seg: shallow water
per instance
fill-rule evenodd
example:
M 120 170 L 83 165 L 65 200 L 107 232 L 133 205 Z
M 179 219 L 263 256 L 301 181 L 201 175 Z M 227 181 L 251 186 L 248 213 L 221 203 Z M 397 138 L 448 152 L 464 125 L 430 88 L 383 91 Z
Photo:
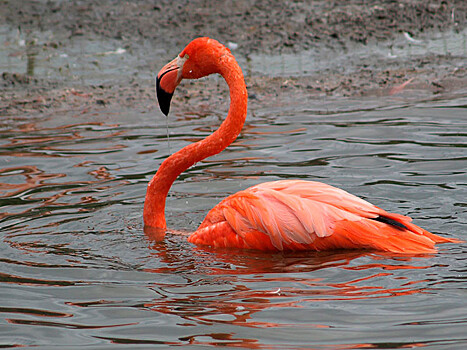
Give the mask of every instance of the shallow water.
M 146 185 L 161 161 L 169 154 L 165 121 L 156 108 L 149 110 L 56 111 L 49 115 L 29 115 L 0 119 L 0 226 L 0 347 L 27 346 L 105 349 L 112 347 L 223 346 L 253 348 L 396 348 L 415 347 L 459 349 L 467 347 L 467 244 L 444 244 L 435 255 L 410 257 L 364 252 L 341 252 L 270 254 L 202 249 L 187 243 L 184 236 L 168 235 L 163 243 L 153 242 L 143 234 L 141 217 Z M 195 229 L 209 209 L 226 195 L 264 181 L 292 178 L 319 180 L 342 188 L 388 210 L 411 215 L 419 225 L 442 235 L 466 239 L 466 195 L 467 93 L 430 100 L 397 97 L 359 100 L 329 99 L 250 110 L 245 127 L 237 142 L 221 154 L 200 163 L 185 172 L 172 188 L 167 204 L 168 225 L 177 231 Z M 210 133 L 225 113 L 192 105 L 187 107 L 191 112 L 173 110 L 170 120 L 170 147 L 173 151 Z

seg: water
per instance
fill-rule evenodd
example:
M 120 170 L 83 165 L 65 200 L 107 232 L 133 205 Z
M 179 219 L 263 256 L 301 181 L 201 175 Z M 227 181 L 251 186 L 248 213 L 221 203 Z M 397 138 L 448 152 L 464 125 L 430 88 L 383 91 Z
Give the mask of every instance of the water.
M 50 114 L 3 117 L 0 121 L 0 203 L 1 207 L 0 274 L 0 347 L 33 346 L 40 348 L 165 348 L 169 346 L 210 347 L 219 346 L 273 349 L 317 348 L 321 349 L 422 347 L 436 349 L 461 349 L 467 347 L 467 244 L 442 244 L 437 255 L 411 257 L 366 252 L 339 252 L 271 254 L 211 250 L 192 246 L 181 235 L 169 235 L 162 244 L 145 237 L 142 228 L 142 210 L 147 182 L 168 152 L 165 120 L 155 109 L 113 110 L 98 108 L 94 110 L 56 111 Z M 412 215 L 416 223 L 438 234 L 466 239 L 466 194 L 467 94 L 461 93 L 432 100 L 393 98 L 350 100 L 312 100 L 299 104 L 251 109 L 239 140 L 221 154 L 200 163 L 185 172 L 171 190 L 167 203 L 168 226 L 179 231 L 194 229 L 210 208 L 226 195 L 264 181 L 288 178 L 314 179 L 335 185 L 391 211 Z M 225 111 L 210 110 L 197 113 L 197 106 L 188 105 L 185 110 L 173 110 L 170 122 L 171 150 L 177 149 L 208 134 L 219 122 Z
M 0 118 L 0 347 L 33 346 L 37 348 L 165 348 L 169 346 L 283 349 L 310 348 L 324 349 L 425 347 L 435 349 L 464 349 L 467 345 L 467 243 L 439 245 L 439 254 L 407 257 L 361 251 L 270 254 L 198 248 L 187 243 L 185 236 L 171 234 L 160 244 L 143 235 L 142 212 L 146 186 L 160 163 L 169 155 L 165 119 L 155 107 L 134 109 L 99 107 Z M 466 240 L 467 91 L 427 98 L 426 94 L 411 90 L 401 96 L 354 100 L 332 98 L 251 104 L 247 122 L 238 140 L 221 154 L 203 161 L 185 172 L 173 186 L 167 201 L 167 223 L 173 230 L 188 231 L 195 229 L 209 209 L 229 194 L 264 181 L 291 178 L 319 180 L 344 189 L 388 210 L 412 216 L 417 224 L 436 233 Z M 55 47 L 61 41 L 59 33 L 33 31 L 27 35 L 7 26 L 0 26 L 0 71 L 19 72 L 45 79 L 75 81 L 84 84 L 112 84 L 129 77 L 152 84 L 153 78 L 147 64 L 160 68 L 167 58 L 177 53 L 150 46 L 122 48 L 120 41 L 74 37 Z M 432 53 L 465 56 L 465 31 L 409 41 L 402 36 L 394 42 L 370 47 L 358 45 L 337 58 L 334 50 L 323 50 L 290 55 L 238 57 L 247 74 L 298 75 L 358 66 L 364 59 L 390 61 Z M 172 106 L 170 121 L 170 150 L 176 150 L 212 132 L 227 111 L 188 103 L 185 108 Z

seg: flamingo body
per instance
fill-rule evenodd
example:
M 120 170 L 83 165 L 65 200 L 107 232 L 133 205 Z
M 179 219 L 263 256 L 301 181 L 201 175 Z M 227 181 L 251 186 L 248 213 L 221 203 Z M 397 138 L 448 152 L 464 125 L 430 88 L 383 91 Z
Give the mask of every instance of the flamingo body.
M 411 223 L 411 218 L 388 212 L 342 190 L 319 182 L 296 180 L 285 180 L 260 184 L 227 197 L 211 210 L 197 230 L 188 239 L 191 243 L 222 248 L 239 248 L 269 251 L 350 249 L 367 249 L 400 253 L 436 253 L 435 244 L 460 241 L 435 235 Z M 182 79 L 195 79 L 211 74 L 217 73 L 223 76 L 229 86 L 231 103 L 227 117 L 216 131 L 205 139 L 185 147 L 165 160 L 149 183 L 144 206 L 144 222 L 149 231 L 166 230 L 165 211 L 165 200 L 171 185 L 182 172 L 200 160 L 220 152 L 235 140 L 241 130 L 247 114 L 247 93 L 242 72 L 231 52 L 219 42 L 209 38 L 199 38 L 194 40 L 172 61 L 162 68 L 157 77 L 156 87 L 159 104 L 164 114 L 168 114 L 173 92 Z
M 434 243 L 449 242 L 450 240 L 432 234 L 411 223 L 411 218 L 401 215 L 388 212 L 342 190 L 320 182 L 297 180 L 278 181 L 263 183 L 239 192 L 226 198 L 209 212 L 197 231 L 189 237 L 189 241 L 195 244 L 226 248 L 242 248 L 273 251 L 303 250 L 360 249 L 368 249 L 401 253 L 434 253 Z

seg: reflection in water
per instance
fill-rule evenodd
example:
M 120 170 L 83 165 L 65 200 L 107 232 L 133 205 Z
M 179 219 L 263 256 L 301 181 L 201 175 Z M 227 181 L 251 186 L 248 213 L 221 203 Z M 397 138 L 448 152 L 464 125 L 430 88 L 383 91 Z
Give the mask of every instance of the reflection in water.
M 172 284 L 165 285 L 158 283 L 152 287 L 158 296 L 152 301 L 144 303 L 144 307 L 156 312 L 180 318 L 179 324 L 187 327 L 225 325 L 246 327 L 258 329 L 279 328 L 330 329 L 335 326 L 331 323 L 305 323 L 295 324 L 293 318 L 285 322 L 279 319 L 275 322 L 254 315 L 272 310 L 276 313 L 283 309 L 285 314 L 291 314 L 293 309 L 302 309 L 318 303 L 337 301 L 368 300 L 376 298 L 394 298 L 427 292 L 426 279 L 407 281 L 396 276 L 399 270 L 429 270 L 432 266 L 423 264 L 409 257 L 393 257 L 358 251 L 290 253 L 267 254 L 256 252 L 226 250 L 222 251 L 196 247 L 188 254 L 174 249 L 168 236 L 168 244 L 152 243 L 150 235 L 150 247 L 158 259 L 168 267 L 145 270 L 154 274 L 180 273 L 180 267 L 196 272 L 200 276 L 182 285 Z M 224 345 L 251 348 L 272 348 L 262 345 L 256 338 L 240 338 L 234 333 L 201 333 L 179 339 L 190 344 L 218 346 Z M 358 271 L 357 275 L 351 273 L 338 283 L 317 273 L 318 271 Z M 342 348 L 372 348 L 377 346 L 366 344 L 342 345 Z M 258 289 L 258 285 L 265 285 L 266 289 Z M 357 261 L 362 259 L 367 263 L 361 263 Z M 190 293 L 183 292 L 189 287 Z
M 4 167 L 0 170 L 0 199 L 9 199 L 8 203 L 0 213 L 0 221 L 7 222 L 13 220 L 18 220 L 22 221 L 26 218 L 53 216 L 55 212 L 71 209 L 69 213 L 74 212 L 82 213 L 96 210 L 102 206 L 93 194 L 101 192 L 114 187 L 115 183 L 126 184 L 126 180 L 118 179 L 104 166 L 98 166 L 94 169 L 87 172 L 95 180 L 83 180 L 83 176 L 76 177 L 76 180 L 65 181 L 69 175 L 61 165 L 53 167 L 48 166 L 46 162 L 39 159 L 56 158 L 78 158 L 78 164 L 71 164 L 72 167 L 93 168 L 94 161 L 88 160 L 82 161 L 82 157 L 87 155 L 104 154 L 122 149 L 123 145 L 115 144 L 107 145 L 105 140 L 117 139 L 123 135 L 124 131 L 112 130 L 119 125 L 100 122 L 68 123 L 51 127 L 45 127 L 41 125 L 47 119 L 23 122 L 22 118 L 18 118 L 9 128 L 8 133 L 10 137 L 3 142 L 0 154 L 6 160 L 5 165 L 12 159 L 23 158 L 30 164 L 44 163 L 44 169 L 59 169 L 64 171 L 58 173 L 48 172 L 35 165 L 27 165 Z M 89 130 L 94 130 L 92 139 L 87 136 Z M 59 225 L 57 222 L 49 222 L 47 226 Z M 114 185 L 109 185 L 111 181 L 115 181 Z M 26 208 L 19 212 L 17 208 Z M 40 160 L 31 160 L 35 158 Z
M 221 251 L 195 247 L 189 257 L 192 261 L 186 261 L 180 251 L 175 252 L 160 245 L 150 245 L 157 257 L 169 267 L 160 269 L 145 269 L 152 273 L 175 273 L 179 270 L 180 258 L 184 260 L 183 265 L 205 276 L 210 276 L 209 281 L 199 280 L 190 282 L 194 284 L 222 284 L 224 291 L 217 290 L 213 293 L 203 291 L 198 294 L 191 293 L 186 297 L 176 291 L 178 286 L 171 285 L 155 287 L 158 295 L 154 302 L 144 304 L 154 311 L 178 316 L 192 324 L 212 325 L 216 323 L 221 323 L 251 327 L 269 327 L 292 326 L 291 324 L 253 321 L 253 314 L 269 309 L 292 308 L 300 308 L 309 303 L 323 302 L 329 300 L 353 300 L 379 298 L 389 298 L 426 292 L 425 279 L 408 283 L 403 278 L 394 288 L 387 288 L 387 281 L 394 278 L 394 273 L 377 271 L 387 271 L 429 269 L 429 265 L 418 266 L 409 264 L 413 258 L 407 257 L 396 258 L 391 266 L 383 256 L 357 251 L 261 254 L 256 252 L 229 250 Z M 359 271 L 368 270 L 356 277 L 351 274 L 343 281 L 339 283 L 328 281 L 322 278 L 313 277 L 316 270 L 337 269 Z M 362 257 L 386 261 L 380 264 L 376 262 L 351 266 L 354 261 Z M 271 289 L 258 291 L 247 286 L 259 283 L 272 284 L 278 286 Z M 331 327 L 323 324 L 308 324 L 307 327 Z M 282 287 L 291 284 L 295 287 Z M 226 315 L 232 316 L 227 320 Z
M 88 172 L 95 177 L 96 181 L 74 181 L 50 182 L 52 180 L 66 177 L 66 174 L 48 174 L 34 166 L 25 166 L 23 167 L 5 168 L 0 170 L 0 181 L 2 177 L 7 178 L 18 178 L 18 176 L 24 177 L 24 181 L 17 183 L 8 183 L 0 182 L 0 199 L 16 197 L 17 204 L 36 203 L 41 203 L 37 206 L 31 207 L 20 212 L 11 212 L 5 211 L 0 214 L 0 220 L 4 219 L 6 220 L 15 217 L 42 216 L 53 215 L 54 210 L 59 210 L 65 208 L 70 208 L 70 204 L 68 200 L 60 202 L 59 200 L 75 196 L 79 197 L 73 207 L 80 212 L 84 212 L 96 210 L 99 207 L 97 199 L 91 196 L 81 196 L 86 192 L 91 193 L 96 190 L 102 191 L 112 187 L 109 185 L 101 185 L 107 182 L 114 179 L 104 167 Z M 122 185 L 126 181 L 120 181 Z M 56 191 L 57 187 L 61 190 Z M 79 209 L 76 205 L 80 205 Z
M 31 325 L 54 327 L 72 329 L 99 329 L 115 327 L 119 327 L 128 326 L 136 324 L 136 323 L 123 324 L 107 325 L 97 325 L 93 326 L 89 325 L 84 325 L 58 322 L 44 321 L 27 320 L 21 319 L 6 319 L 7 322 L 11 324 Z

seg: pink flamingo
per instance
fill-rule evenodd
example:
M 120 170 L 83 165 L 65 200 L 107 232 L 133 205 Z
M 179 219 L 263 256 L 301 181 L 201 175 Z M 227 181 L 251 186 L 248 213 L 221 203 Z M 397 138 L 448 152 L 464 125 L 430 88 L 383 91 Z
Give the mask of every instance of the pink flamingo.
M 223 248 L 239 248 L 269 251 L 306 250 L 363 249 L 403 253 L 436 253 L 435 244 L 460 241 L 435 235 L 411 223 L 410 217 L 388 212 L 342 190 L 320 182 L 296 180 L 281 180 L 257 185 L 227 197 L 211 210 L 196 231 L 189 236 L 188 241 L 195 244 Z M 213 39 L 203 37 L 194 40 L 173 60 L 162 68 L 157 76 L 156 83 L 158 101 L 163 114 L 168 115 L 171 99 L 175 89 L 182 79 L 197 79 L 218 72 L 226 81 L 230 90 L 230 107 L 227 117 L 216 131 L 201 141 L 189 145 L 167 158 L 149 183 L 144 206 L 144 217 L 145 231 L 166 231 L 165 202 L 169 189 L 178 176 L 192 165 L 223 150 L 236 139 L 242 128 L 247 114 L 247 92 L 242 71 L 229 49 Z

